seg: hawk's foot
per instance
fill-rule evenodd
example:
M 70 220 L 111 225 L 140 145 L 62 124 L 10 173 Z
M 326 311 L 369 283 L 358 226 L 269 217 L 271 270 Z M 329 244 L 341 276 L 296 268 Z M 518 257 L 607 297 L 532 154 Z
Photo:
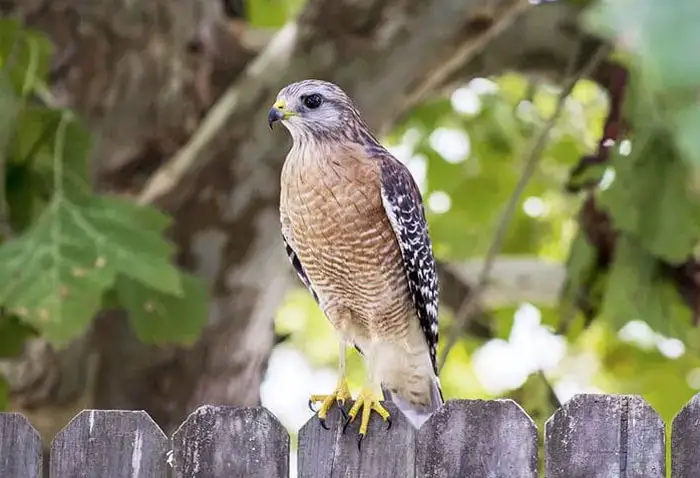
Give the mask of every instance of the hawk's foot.
M 348 416 L 345 423 L 343 431 L 347 428 L 348 424 L 354 421 L 361 408 L 362 410 L 359 432 L 358 449 L 363 439 L 366 435 L 369 423 L 371 411 L 375 411 L 388 424 L 387 429 L 391 428 L 391 421 L 389 412 L 382 406 L 376 394 L 369 387 L 365 387 L 361 391 L 353 406 L 348 413 Z
M 343 416 L 347 417 L 343 407 L 346 400 L 351 398 L 350 392 L 345 377 L 341 376 L 336 387 L 332 393 L 328 395 L 311 395 L 309 402 L 309 406 L 312 411 L 316 411 L 312 407 L 313 402 L 322 402 L 317 414 L 322 427 L 327 430 L 328 428 L 325 423 L 327 415 L 331 407 L 336 402 Z

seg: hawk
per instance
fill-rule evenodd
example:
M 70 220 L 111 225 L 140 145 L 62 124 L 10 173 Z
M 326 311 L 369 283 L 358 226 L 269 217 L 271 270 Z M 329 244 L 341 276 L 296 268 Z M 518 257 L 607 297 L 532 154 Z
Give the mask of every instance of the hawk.
M 317 80 L 305 80 L 290 84 L 280 91 L 268 115 L 269 126 L 281 121 L 294 140 L 281 172 L 280 213 L 282 235 L 288 256 L 299 277 L 337 331 L 339 346 L 339 378 L 336 388 L 329 395 L 312 395 L 310 402 L 322 402 L 317 415 L 324 427 L 327 414 L 335 402 L 341 407 L 350 394 L 345 375 L 346 346 L 354 346 L 364 358 L 368 378 L 347 416 L 346 427 L 362 409 L 358 440 L 366 436 L 371 410 L 391 424 L 389 413 L 381 404 L 379 390 L 400 409 L 417 429 L 443 402 L 436 361 L 438 338 L 438 279 L 421 194 L 408 169 L 385 149 L 375 137 L 346 93 L 334 83 Z

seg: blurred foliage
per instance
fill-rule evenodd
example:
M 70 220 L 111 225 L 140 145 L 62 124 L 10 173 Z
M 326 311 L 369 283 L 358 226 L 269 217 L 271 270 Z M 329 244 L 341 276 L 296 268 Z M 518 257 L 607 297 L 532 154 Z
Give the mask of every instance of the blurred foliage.
M 258 28 L 271 28 L 280 27 L 289 19 L 293 18 L 300 10 L 304 4 L 306 0 L 255 0 L 246 2 L 247 11 L 246 16 L 247 22 L 252 26 Z
M 502 253 L 560 261 L 566 265 L 567 275 L 560 304 L 537 304 L 540 327 L 565 339 L 564 355 L 538 375 L 536 367 L 524 374 L 521 384 L 496 390 L 486 386 L 475 358 L 492 342 L 514 347 L 517 312 L 522 303 L 490 311 L 496 334 L 490 341 L 463 335 L 440 373 L 446 398 L 510 396 L 518 400 L 541 428 L 554 410 L 552 385 L 560 399 L 585 390 L 641 394 L 668 421 L 700 387 L 700 350 L 693 308 L 669 271 L 693 260 L 700 233 L 699 187 L 700 70 L 687 53 L 698 37 L 699 10 L 688 0 L 671 9 L 651 0 L 590 2 L 583 23 L 590 31 L 615 43 L 613 58 L 629 71 L 623 113 L 626 134 L 605 145 L 610 158 L 581 170 L 574 168 L 584 155 L 596 156 L 612 100 L 608 92 L 592 81 L 580 80 L 566 101 L 563 113 L 557 120 L 537 170 L 521 198 L 517 215 L 510 224 Z M 489 247 L 502 212 L 516 185 L 533 141 L 557 106 L 560 89 L 513 72 L 487 79 L 474 79 L 447 98 L 436 98 L 414 109 L 384 140 L 395 155 L 409 166 L 419 183 L 426 205 L 436 257 L 449 262 L 482 257 Z M 337 358 L 336 334 L 305 290 L 294 290 L 278 313 L 277 326 L 315 367 L 335 369 Z M 600 227 L 612 224 L 614 250 L 601 252 L 602 244 L 593 242 L 579 219 L 591 197 L 595 199 Z M 358 389 L 365 375 L 358 353 L 348 353 L 351 386 Z M 514 355 L 494 358 L 502 369 L 518 368 L 521 357 Z M 452 311 L 443 305 L 440 310 L 442 338 L 450 327 Z M 594 187 L 583 194 L 572 194 L 564 185 L 590 182 Z M 591 309 L 584 309 L 580 299 L 583 294 Z
M 0 197 L 0 357 L 9 357 L 20 353 L 25 339 L 37 334 L 59 347 L 64 347 L 88 328 L 96 312 L 104 306 L 125 307 L 137 334 L 143 341 L 172 341 L 188 343 L 196 338 L 206 318 L 208 296 L 203 282 L 180 271 L 172 265 L 173 246 L 162 237 L 171 220 L 158 211 L 117 197 L 93 194 L 89 181 L 87 160 L 91 146 L 88 130 L 70 110 L 48 106 L 46 79 L 52 47 L 43 34 L 23 27 L 12 19 L 1 19 L 0 25 L 0 161 L 4 175 Z

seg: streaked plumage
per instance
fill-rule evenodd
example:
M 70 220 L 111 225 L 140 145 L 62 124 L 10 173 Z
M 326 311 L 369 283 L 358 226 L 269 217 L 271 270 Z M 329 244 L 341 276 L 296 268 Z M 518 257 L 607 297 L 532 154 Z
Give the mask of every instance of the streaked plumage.
M 314 80 L 305 80 L 288 86 L 279 92 L 277 107 L 270 112 L 270 120 L 283 119 L 294 140 L 282 171 L 280 206 L 282 232 L 289 257 L 299 276 L 344 341 L 356 347 L 366 358 L 369 378 L 418 426 L 442 403 L 436 365 L 438 294 L 438 281 L 420 193 L 406 167 L 392 156 L 372 135 L 351 101 L 340 88 L 331 83 Z

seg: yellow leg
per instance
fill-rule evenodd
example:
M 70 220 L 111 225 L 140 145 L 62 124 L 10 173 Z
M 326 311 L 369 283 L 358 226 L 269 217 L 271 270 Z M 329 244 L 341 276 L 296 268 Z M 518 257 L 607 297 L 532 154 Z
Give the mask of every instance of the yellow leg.
M 361 408 L 362 410 L 359 432 L 359 436 L 358 448 L 361 444 L 362 439 L 366 436 L 371 414 L 374 410 L 384 421 L 388 422 L 388 429 L 392 426 L 389 412 L 381 405 L 379 399 L 370 386 L 365 386 L 361 391 L 355 403 L 348 413 L 348 417 L 346 421 L 345 427 L 355 419 Z
M 322 426 L 327 429 L 325 422 L 328 413 L 333 404 L 336 403 L 342 408 L 346 400 L 351 398 L 349 388 L 345 376 L 341 375 L 339 379 L 336 387 L 332 393 L 327 395 L 314 394 L 310 396 L 309 404 L 316 402 L 322 402 L 317 414 Z
M 317 414 L 323 428 L 328 429 L 325 423 L 328 413 L 333 404 L 336 402 L 345 417 L 345 413 L 343 408 L 344 402 L 352 397 L 345 377 L 345 362 L 346 344 L 342 339 L 339 344 L 339 378 L 336 386 L 333 392 L 327 395 L 315 394 L 311 395 L 309 402 L 309 406 L 313 412 L 312 404 L 315 402 L 322 402 Z

